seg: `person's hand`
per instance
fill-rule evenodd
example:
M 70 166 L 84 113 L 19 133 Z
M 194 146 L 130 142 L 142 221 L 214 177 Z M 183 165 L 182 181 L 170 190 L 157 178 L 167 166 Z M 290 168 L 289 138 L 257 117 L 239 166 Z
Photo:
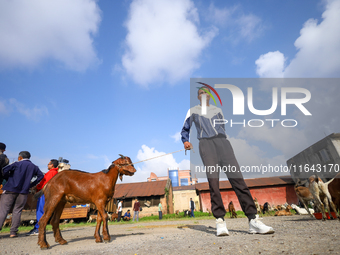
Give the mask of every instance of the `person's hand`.
M 186 141 L 185 143 L 184 141 L 184 147 L 186 150 L 190 150 L 192 148 L 192 144 L 190 142 Z

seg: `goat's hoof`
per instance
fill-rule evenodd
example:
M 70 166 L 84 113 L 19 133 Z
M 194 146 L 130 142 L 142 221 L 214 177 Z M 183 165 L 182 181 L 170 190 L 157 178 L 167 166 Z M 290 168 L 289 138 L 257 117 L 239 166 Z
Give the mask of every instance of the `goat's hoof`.
M 69 243 L 65 240 L 62 240 L 57 242 L 61 245 L 66 245 Z
M 95 242 L 98 243 L 102 243 L 103 242 L 102 239 L 98 239 L 98 241 L 96 238 Z
M 49 244 L 45 245 L 44 245 L 40 247 L 42 251 L 43 250 L 46 250 L 50 248 Z
M 109 240 L 104 240 L 105 243 L 109 243 L 111 241 Z

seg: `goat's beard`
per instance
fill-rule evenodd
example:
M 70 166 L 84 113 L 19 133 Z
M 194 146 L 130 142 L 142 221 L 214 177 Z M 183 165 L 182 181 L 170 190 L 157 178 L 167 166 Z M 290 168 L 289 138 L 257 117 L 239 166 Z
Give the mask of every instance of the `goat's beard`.
M 119 173 L 119 177 L 122 182 L 123 179 L 123 174 L 121 173 Z

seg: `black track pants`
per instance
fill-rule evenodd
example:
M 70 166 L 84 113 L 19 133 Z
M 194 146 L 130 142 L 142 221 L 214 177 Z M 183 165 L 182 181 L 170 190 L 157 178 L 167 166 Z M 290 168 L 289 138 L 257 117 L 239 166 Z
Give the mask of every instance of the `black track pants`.
M 257 212 L 255 204 L 241 172 L 232 147 L 230 143 L 226 138 L 216 137 L 217 138 L 201 139 L 199 143 L 199 150 L 204 166 L 205 164 L 207 177 L 209 184 L 211 200 L 211 210 L 215 218 L 220 218 L 225 216 L 226 212 L 221 196 L 219 188 L 219 171 L 217 171 L 219 165 L 220 169 L 225 169 L 233 170 L 236 172 L 228 171 L 223 171 L 225 172 L 230 183 L 237 196 L 243 211 L 247 216 L 256 214 Z M 214 169 L 215 171 L 209 171 L 209 165 L 210 169 Z

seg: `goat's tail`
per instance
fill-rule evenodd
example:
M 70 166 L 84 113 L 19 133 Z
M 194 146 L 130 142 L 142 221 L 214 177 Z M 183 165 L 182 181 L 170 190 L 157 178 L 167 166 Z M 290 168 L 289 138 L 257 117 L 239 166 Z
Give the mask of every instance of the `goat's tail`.
M 37 199 L 41 197 L 43 195 L 46 188 L 48 184 L 47 184 L 42 188 L 44 189 L 42 189 L 38 192 L 35 194 L 34 193 L 34 198 Z
M 331 183 L 335 178 L 336 177 L 333 178 L 325 183 L 327 185 Z

